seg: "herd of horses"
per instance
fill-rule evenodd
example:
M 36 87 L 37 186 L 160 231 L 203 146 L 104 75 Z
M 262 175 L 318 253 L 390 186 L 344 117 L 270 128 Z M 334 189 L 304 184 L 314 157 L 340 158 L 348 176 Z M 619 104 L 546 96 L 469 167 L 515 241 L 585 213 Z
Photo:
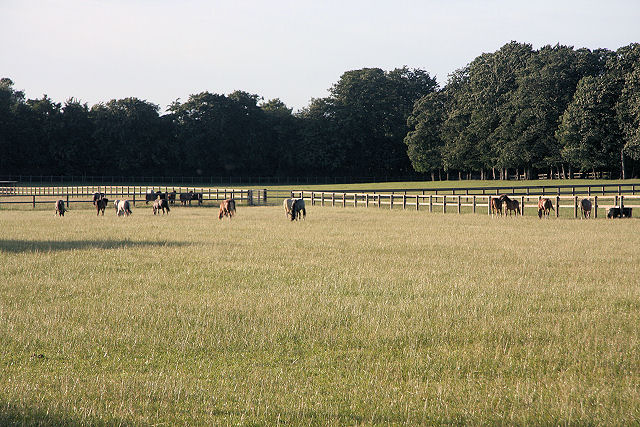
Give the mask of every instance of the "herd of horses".
M 152 201 L 153 214 L 169 214 L 171 205 L 175 204 L 176 192 L 148 191 L 146 195 L 145 205 Z M 520 201 L 509 198 L 505 193 L 497 197 L 490 198 L 490 209 L 492 215 L 521 215 Z M 304 199 L 300 198 L 287 198 L 283 203 L 285 213 L 288 219 L 292 221 L 306 218 L 306 211 Z M 232 219 L 236 211 L 236 204 L 234 199 L 225 199 L 220 204 L 218 219 L 226 217 Z M 548 218 L 551 211 L 555 211 L 552 201 L 548 198 L 540 198 L 538 202 L 538 218 Z M 109 201 L 104 193 L 96 192 L 93 196 L 93 204 L 96 208 L 97 215 L 104 214 Z M 128 216 L 132 214 L 131 205 L 128 200 L 114 200 L 114 206 L 117 216 Z M 192 201 L 197 200 L 199 205 L 202 205 L 203 194 L 191 191 L 187 193 L 179 193 L 179 199 L 184 207 Z M 582 218 L 590 218 L 592 209 L 592 202 L 587 198 L 582 198 L 579 203 Z M 620 208 L 611 208 L 607 214 L 608 218 L 631 216 L 629 207 L 626 212 Z M 55 202 L 55 214 L 63 217 L 67 209 L 62 199 Z M 613 209 L 620 209 L 618 215 Z
M 176 195 L 176 191 L 165 193 L 159 191 L 155 192 L 146 192 L 145 205 L 152 201 L 152 210 L 154 215 L 162 213 L 168 215 L 170 211 L 170 205 L 175 204 Z M 236 211 L 235 199 L 226 199 L 220 203 L 219 219 L 226 217 L 232 218 Z M 98 215 L 104 216 L 105 209 L 108 206 L 109 200 L 104 193 L 96 192 L 93 196 L 92 202 L 96 209 Z M 114 201 L 114 206 L 117 216 L 128 216 L 132 214 L 131 203 L 127 200 L 120 200 L 118 199 Z M 184 207 L 193 200 L 197 200 L 200 206 L 203 200 L 203 194 L 191 191 L 187 193 L 180 193 L 179 199 Z M 61 199 L 55 202 L 55 215 L 62 216 L 67 212 L 64 201 Z
M 520 204 L 518 200 L 511 199 L 505 194 L 490 199 L 490 206 L 492 215 L 503 215 L 511 214 L 513 211 L 517 215 L 521 214 Z M 549 218 L 550 211 L 555 211 L 552 201 L 548 198 L 540 198 L 538 202 L 538 214 L 539 218 Z M 579 203 L 582 218 L 590 218 L 592 207 L 592 202 L 587 198 L 582 198 Z

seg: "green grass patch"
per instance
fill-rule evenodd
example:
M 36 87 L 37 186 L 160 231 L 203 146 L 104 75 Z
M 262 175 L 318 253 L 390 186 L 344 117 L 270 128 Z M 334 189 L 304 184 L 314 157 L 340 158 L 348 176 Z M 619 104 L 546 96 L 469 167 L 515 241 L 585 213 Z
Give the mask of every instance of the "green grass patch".
M 99 219 L 89 209 L 73 210 L 61 219 L 46 211 L 0 211 L 0 346 L 0 424 L 104 424 L 271 425 L 280 422 L 294 425 L 397 424 L 637 424 L 640 420 L 640 264 L 637 251 L 640 243 L 637 220 L 587 221 L 530 217 L 490 218 L 485 215 L 430 214 L 412 211 L 310 206 L 306 222 L 290 222 L 279 207 L 240 208 L 234 221 L 218 221 L 215 208 L 175 208 L 169 216 L 153 216 L 150 209 L 136 209 L 130 218 L 117 218 L 111 209 Z

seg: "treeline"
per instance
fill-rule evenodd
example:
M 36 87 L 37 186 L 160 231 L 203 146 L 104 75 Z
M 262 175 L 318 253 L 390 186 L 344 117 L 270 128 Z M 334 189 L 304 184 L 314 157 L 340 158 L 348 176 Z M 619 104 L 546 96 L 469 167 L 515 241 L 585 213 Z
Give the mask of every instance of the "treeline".
M 636 175 L 640 151 L 640 44 L 631 44 L 615 51 L 579 49 L 559 45 L 533 50 L 531 45 L 511 42 L 496 52 L 483 54 L 468 65 L 452 74 L 445 88 L 426 95 L 417 102 L 409 120 L 410 130 L 405 140 L 411 161 L 416 170 L 424 172 L 455 171 L 458 175 L 476 173 L 482 178 L 501 178 L 510 173 L 536 178 L 535 171 L 567 176 L 573 171 L 610 171 L 623 178 Z
M 451 74 L 443 89 L 425 70 L 400 68 L 388 72 L 375 68 L 347 71 L 330 89 L 327 98 L 312 99 L 307 107 L 295 113 L 278 99 L 264 101 L 257 95 L 239 91 L 226 95 L 205 92 L 189 96 L 185 102 L 176 101 L 161 115 L 159 106 L 136 98 L 124 98 L 90 106 L 72 98 L 60 105 L 46 96 L 27 100 L 8 77 L 0 80 L 0 169 L 3 175 L 32 174 L 71 175 L 184 176 L 291 176 L 296 175 L 398 176 L 421 172 L 433 178 L 446 176 L 500 178 L 515 172 L 533 177 L 540 171 L 612 171 L 624 176 L 635 175 L 640 155 L 640 45 L 633 44 L 614 51 L 578 49 L 562 46 L 547 46 L 535 51 L 530 45 L 511 42 L 494 53 L 481 55 L 466 67 Z

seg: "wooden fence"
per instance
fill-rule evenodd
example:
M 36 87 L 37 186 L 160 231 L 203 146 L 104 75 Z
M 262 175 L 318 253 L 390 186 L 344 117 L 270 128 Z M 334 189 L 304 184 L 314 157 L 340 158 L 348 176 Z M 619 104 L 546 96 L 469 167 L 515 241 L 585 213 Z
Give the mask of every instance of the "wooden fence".
M 37 204 L 52 203 L 60 199 L 64 200 L 68 206 L 72 203 L 81 203 L 92 202 L 94 193 L 103 193 L 109 198 L 124 198 L 132 201 L 134 206 L 140 202 L 145 202 L 147 193 L 159 191 L 167 193 L 176 190 L 176 202 L 180 202 L 179 193 L 187 193 L 191 191 L 202 194 L 203 201 L 217 201 L 232 198 L 240 202 L 245 202 L 249 205 L 264 204 L 267 199 L 267 191 L 263 189 L 237 189 L 215 188 L 179 187 L 140 186 L 117 186 L 103 185 L 101 186 L 65 186 L 59 187 L 55 186 L 39 187 L 0 187 L 0 204 L 30 204 L 35 208 Z
M 589 196 L 593 195 L 626 194 L 635 195 L 640 192 L 640 184 L 624 184 L 572 185 L 550 185 L 528 186 L 511 186 L 467 187 L 442 187 L 411 189 L 386 189 L 382 190 L 362 189 L 357 192 L 375 194 L 379 192 L 385 194 L 404 194 L 411 195 L 420 194 L 425 195 L 432 194 L 439 195 L 443 194 L 460 195 L 495 195 L 506 194 L 510 196 L 533 195 L 542 195 L 546 196 L 561 195 L 585 195 Z M 338 193 L 343 192 L 340 190 L 332 190 Z M 353 191 L 344 190 L 349 194 Z
M 438 195 L 406 194 L 399 195 L 390 193 L 386 194 L 381 193 L 316 192 L 310 191 L 291 191 L 291 198 L 302 198 L 310 202 L 312 206 L 318 205 L 323 206 L 359 207 L 396 208 L 420 210 L 425 208 L 429 212 L 440 211 L 444 213 L 451 212 L 463 213 L 463 211 L 472 213 L 485 212 L 491 216 L 490 200 L 494 195 L 452 195 L 442 194 Z M 640 208 L 640 205 L 631 205 L 624 201 L 640 200 L 640 195 L 594 195 L 591 199 L 593 206 L 592 213 L 593 218 L 598 218 L 598 209 L 606 214 L 606 209 L 615 206 L 631 208 Z M 560 216 L 561 210 L 565 212 L 570 209 L 573 211 L 573 217 L 577 218 L 580 214 L 579 202 L 585 196 L 559 196 L 550 197 L 554 205 L 555 217 Z M 526 213 L 538 215 L 538 201 L 542 196 L 527 196 L 523 195 L 511 198 L 519 201 L 520 207 L 520 216 Z

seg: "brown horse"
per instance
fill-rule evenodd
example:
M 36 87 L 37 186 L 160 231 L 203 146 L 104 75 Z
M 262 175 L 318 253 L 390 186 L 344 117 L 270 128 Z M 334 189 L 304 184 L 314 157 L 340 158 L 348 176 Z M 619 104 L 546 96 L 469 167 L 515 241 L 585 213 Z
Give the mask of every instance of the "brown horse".
M 538 202 L 538 214 L 539 218 L 543 218 L 543 215 L 548 218 L 551 210 L 556 210 L 553 208 L 553 204 L 550 199 L 546 198 L 541 198 Z
M 502 214 L 503 213 L 502 206 L 505 202 L 510 201 L 510 200 L 506 194 L 503 194 L 498 197 L 490 199 L 490 204 L 492 215 Z
M 592 203 L 588 198 L 584 198 L 580 201 L 581 217 L 585 219 L 590 217 L 591 212 L 592 208 Z
M 223 219 L 224 216 L 228 216 L 230 220 L 231 220 L 236 211 L 235 200 L 233 199 L 226 199 L 221 202 L 220 205 L 219 215 L 219 219 Z
M 518 201 L 519 200 L 514 200 L 507 198 L 506 197 L 505 202 L 506 207 L 505 214 L 505 216 L 508 212 L 510 217 L 511 215 L 511 211 L 515 211 L 516 215 L 520 215 L 521 214 L 520 205 Z

